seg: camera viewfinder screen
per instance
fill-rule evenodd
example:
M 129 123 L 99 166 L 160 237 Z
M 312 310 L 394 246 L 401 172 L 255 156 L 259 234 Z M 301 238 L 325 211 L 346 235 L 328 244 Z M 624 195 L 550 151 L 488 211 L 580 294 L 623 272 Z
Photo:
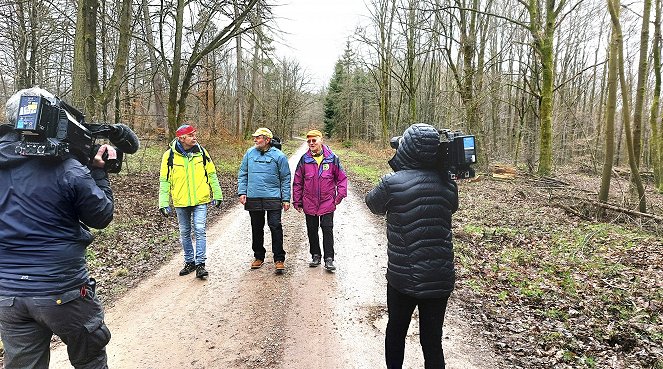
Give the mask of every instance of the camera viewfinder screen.
M 35 130 L 37 125 L 39 108 L 41 100 L 41 96 L 21 96 L 19 104 L 19 108 L 18 115 L 15 128 L 21 130 Z
M 469 164 L 476 163 L 475 141 L 475 137 L 473 136 L 465 136 L 467 137 L 463 137 L 463 145 L 464 151 L 465 163 Z

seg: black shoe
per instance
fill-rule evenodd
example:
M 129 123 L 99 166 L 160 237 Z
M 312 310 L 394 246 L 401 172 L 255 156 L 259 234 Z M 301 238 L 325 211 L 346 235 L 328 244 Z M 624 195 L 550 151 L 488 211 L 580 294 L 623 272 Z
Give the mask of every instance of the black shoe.
M 195 270 L 196 270 L 196 266 L 195 266 L 194 262 L 185 262 L 184 267 L 179 273 L 180 276 L 183 276 L 189 274 Z
M 201 279 L 204 277 L 208 276 L 209 273 L 206 271 L 204 262 L 195 266 L 196 270 L 196 277 Z
M 329 271 L 334 271 L 336 268 L 333 263 L 333 259 L 331 258 L 325 258 L 324 264 L 324 268 Z
M 321 255 L 314 254 L 313 256 L 312 254 L 312 260 L 309 264 L 309 267 L 316 267 L 320 265 L 321 263 Z

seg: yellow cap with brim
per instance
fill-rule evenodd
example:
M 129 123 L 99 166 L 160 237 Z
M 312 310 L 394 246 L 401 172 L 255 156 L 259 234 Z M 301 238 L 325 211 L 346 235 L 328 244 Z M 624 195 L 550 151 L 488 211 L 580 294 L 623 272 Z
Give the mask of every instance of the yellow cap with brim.
M 261 136 L 261 135 L 269 138 L 273 138 L 273 135 L 271 131 L 267 128 L 261 127 L 262 128 L 258 128 L 252 135 L 254 137 Z

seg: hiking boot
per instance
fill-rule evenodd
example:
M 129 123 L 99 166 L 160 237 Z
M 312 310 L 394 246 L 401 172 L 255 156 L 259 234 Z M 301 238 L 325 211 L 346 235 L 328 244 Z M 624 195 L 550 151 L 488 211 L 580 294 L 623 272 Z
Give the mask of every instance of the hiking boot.
M 205 264 L 203 263 L 196 265 L 196 277 L 201 279 L 204 277 L 208 276 L 209 273 L 208 272 L 205 268 Z
M 324 264 L 324 268 L 329 271 L 334 271 L 336 268 L 333 263 L 333 259 L 331 258 L 325 258 Z
M 281 272 L 285 270 L 285 266 L 284 261 L 275 261 L 275 269 L 277 272 Z
M 189 274 L 195 270 L 196 270 L 196 267 L 194 262 L 185 262 L 184 266 L 182 270 L 180 270 L 179 275 L 182 276 Z
M 309 264 L 309 267 L 316 267 L 320 265 L 321 263 L 321 255 L 315 254 L 313 255 L 312 256 L 312 260 Z
M 259 269 L 263 264 L 263 260 L 257 259 L 255 259 L 251 264 L 251 269 Z

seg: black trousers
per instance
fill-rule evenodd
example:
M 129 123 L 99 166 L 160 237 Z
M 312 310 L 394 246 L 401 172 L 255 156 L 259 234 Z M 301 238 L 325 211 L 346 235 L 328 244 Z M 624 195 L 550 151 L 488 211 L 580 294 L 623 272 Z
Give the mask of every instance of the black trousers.
M 334 259 L 334 249 L 333 226 L 333 212 L 319 216 L 305 214 L 311 256 L 312 255 L 321 255 L 321 252 L 318 233 L 318 227 L 322 229 L 323 246 L 324 252 L 324 258 L 330 258 Z
M 103 310 L 94 292 L 88 289 L 84 294 L 82 290 L 75 290 L 57 295 L 33 297 L 22 297 L 0 296 L 0 334 L 5 348 L 4 369 L 41 369 L 49 367 L 51 337 L 56 333 L 66 345 L 70 362 L 77 369 L 107 369 L 107 356 L 105 348 L 111 337 L 110 333 L 104 322 Z
M 429 299 L 418 299 L 400 292 L 388 284 L 387 291 L 388 321 L 386 330 L 385 347 L 385 356 L 388 369 L 401 369 L 404 359 L 405 342 L 408 329 L 414 309 L 418 306 L 419 314 L 420 343 L 423 350 L 425 365 L 425 369 L 445 369 L 445 364 L 442 346 L 442 336 L 444 317 L 448 300 L 448 297 Z
M 264 236 L 265 214 L 267 218 L 267 223 L 270 230 L 272 243 L 272 249 L 274 261 L 285 261 L 285 257 L 286 253 L 283 247 L 283 233 L 281 219 L 281 209 L 276 210 L 267 210 L 249 211 L 252 229 L 252 247 L 255 259 L 264 260 L 265 258 L 266 250 L 264 247 Z

